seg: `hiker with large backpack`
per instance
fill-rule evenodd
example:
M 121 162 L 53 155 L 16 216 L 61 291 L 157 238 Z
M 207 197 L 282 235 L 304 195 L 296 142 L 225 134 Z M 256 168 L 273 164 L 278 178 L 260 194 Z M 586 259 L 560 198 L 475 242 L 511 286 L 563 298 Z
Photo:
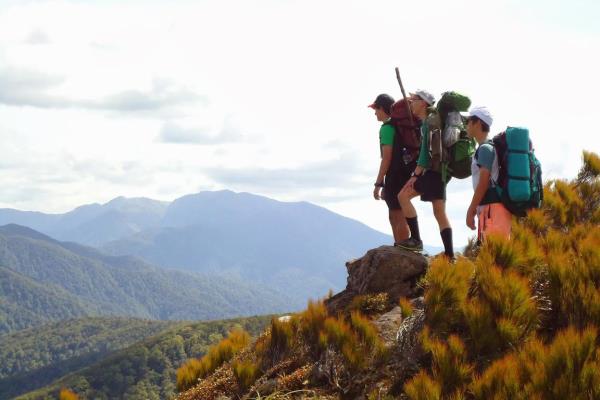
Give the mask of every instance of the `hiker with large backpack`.
M 477 214 L 478 224 L 478 241 L 482 242 L 488 234 L 495 234 L 510 239 L 512 215 L 503 205 L 495 189 L 495 184 L 498 180 L 499 168 L 495 148 L 488 140 L 488 136 L 493 120 L 491 113 L 484 107 L 473 107 L 467 116 L 467 132 L 470 137 L 475 139 L 479 145 L 472 162 L 472 178 L 474 193 L 466 215 L 466 224 L 470 229 L 475 230 L 475 218 Z
M 485 107 L 473 107 L 467 117 L 467 135 L 480 143 L 472 163 L 472 171 L 474 194 L 466 216 L 466 225 L 474 230 L 475 226 L 474 216 L 478 216 L 478 242 L 483 242 L 491 233 L 510 239 L 512 216 L 525 216 L 528 209 L 540 207 L 543 197 L 543 188 L 541 174 L 541 166 L 534 154 L 528 130 L 524 128 L 509 127 L 503 132 L 488 140 L 489 129 L 494 119 Z
M 435 100 L 433 95 L 423 90 L 417 90 L 411 97 L 411 106 L 414 114 L 422 121 L 421 130 L 422 140 L 416 167 L 411 177 L 400 192 L 398 197 L 411 233 L 411 237 L 397 244 L 399 247 L 413 251 L 422 251 L 423 245 L 419 230 L 416 211 L 410 200 L 421 195 L 421 200 L 432 203 L 434 216 L 437 220 L 446 256 L 453 261 L 454 257 L 452 238 L 452 229 L 445 210 L 446 191 L 447 179 L 441 168 L 441 152 L 435 150 L 435 143 L 432 150 L 431 144 L 433 131 L 440 128 L 440 123 L 434 124 L 432 118 L 437 117 L 437 112 L 433 107 Z
M 378 121 L 382 122 L 379 132 L 380 152 L 381 160 L 373 194 L 375 200 L 384 199 L 388 207 L 389 219 L 392 228 L 395 244 L 408 238 L 409 232 L 404 215 L 397 198 L 398 193 L 410 177 L 416 165 L 416 158 L 418 150 L 414 149 L 415 144 L 407 143 L 406 134 L 414 133 L 415 128 L 408 120 L 413 121 L 408 116 L 409 109 L 404 101 L 395 102 L 393 98 L 386 94 L 380 94 L 369 107 L 375 110 L 375 114 Z

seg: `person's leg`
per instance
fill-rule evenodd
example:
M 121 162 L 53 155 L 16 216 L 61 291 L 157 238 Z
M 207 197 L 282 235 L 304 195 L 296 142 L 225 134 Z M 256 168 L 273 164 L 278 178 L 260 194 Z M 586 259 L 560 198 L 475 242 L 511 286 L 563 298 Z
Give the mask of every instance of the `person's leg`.
M 410 234 L 408 226 L 402 210 L 400 209 L 389 209 L 389 218 L 393 233 L 395 243 L 398 243 L 408 238 Z
M 400 247 L 413 250 L 422 250 L 422 241 L 420 235 L 416 210 L 410 200 L 420 195 L 414 188 L 405 186 L 398 195 L 398 199 L 403 211 L 406 223 L 410 231 L 410 237 L 406 240 L 399 242 Z
M 450 227 L 450 224 L 446 214 L 445 207 L 445 200 L 433 200 L 432 203 L 434 216 L 439 226 L 440 231 Z
M 414 207 L 411 202 L 411 198 L 412 199 L 420 195 L 413 187 L 404 186 L 401 190 L 398 195 L 398 200 L 403 211 L 404 217 L 408 219 L 409 218 L 413 218 L 417 217 L 417 213 Z
M 440 200 L 433 200 L 432 203 L 434 216 L 438 223 L 443 244 L 444 244 L 445 253 L 450 259 L 454 258 L 452 231 L 449 221 L 446 214 L 445 207 L 445 200 L 438 199 Z
M 404 215 L 398 200 L 398 194 L 404 182 L 393 177 L 386 177 L 387 181 L 383 196 L 388 208 L 388 215 L 394 238 L 394 244 L 399 242 L 408 238 L 409 234 Z

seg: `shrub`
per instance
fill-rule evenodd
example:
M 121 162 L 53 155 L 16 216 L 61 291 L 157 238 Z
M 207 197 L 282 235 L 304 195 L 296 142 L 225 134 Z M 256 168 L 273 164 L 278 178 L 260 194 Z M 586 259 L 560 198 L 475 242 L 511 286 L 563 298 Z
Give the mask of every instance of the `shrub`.
M 462 310 L 468 332 L 470 338 L 475 338 L 469 341 L 473 354 L 480 354 L 487 349 L 495 349 L 499 347 L 499 340 L 498 335 L 494 334 L 495 330 L 495 318 L 493 312 L 488 304 L 477 299 L 471 299 L 464 303 Z
M 295 325 L 291 319 L 287 321 L 282 321 L 277 318 L 273 318 L 271 322 L 269 351 L 272 358 L 276 358 L 280 355 L 284 354 L 292 347 L 293 343 L 294 332 L 293 329 Z
M 600 394 L 600 352 L 597 346 L 597 330 L 593 328 L 588 328 L 580 332 L 572 328 L 568 328 L 558 334 L 551 344 L 545 345 L 537 339 L 532 340 L 520 352 L 510 354 L 495 362 L 486 369 L 481 376 L 477 376 L 472 383 L 470 389 L 476 399 L 502 398 L 527 399 L 533 398 L 546 399 L 569 399 L 598 398 Z
M 577 243 L 573 244 L 574 249 L 557 246 L 549 250 L 547 258 L 548 283 L 547 293 L 554 309 L 556 318 L 555 323 L 560 327 L 565 327 L 570 324 L 582 328 L 589 323 L 600 324 L 600 227 L 589 227 L 585 237 L 578 238 Z
M 311 301 L 308 302 L 308 308 L 299 315 L 299 327 L 300 333 L 304 340 L 315 349 L 318 347 L 319 337 L 320 332 L 324 325 L 325 321 L 328 317 L 327 310 L 323 301 Z
M 79 398 L 77 394 L 68 389 L 64 388 L 60 390 L 59 396 L 59 400 L 78 400 Z
M 531 210 L 525 218 L 514 221 L 511 241 L 491 237 L 476 251 L 471 251 L 472 262 L 459 260 L 455 269 L 440 260 L 434 260 L 425 279 L 426 328 L 421 338 L 423 347 L 431 356 L 431 363 L 404 386 L 409 398 L 439 398 L 512 399 L 567 399 L 600 398 L 600 350 L 596 328 L 588 327 L 600 325 L 600 160 L 596 154 L 585 152 L 583 165 L 576 180 L 547 182 L 544 188 L 545 199 L 541 209 Z M 472 278 L 469 269 L 475 272 Z
M 432 368 L 433 378 L 438 382 L 443 394 L 448 395 L 462 389 L 470 381 L 473 368 L 467 361 L 467 353 L 464 345 L 460 338 L 456 335 L 450 335 L 447 340 L 440 340 L 430 337 L 429 329 L 425 328 L 421 335 L 423 348 L 426 352 L 431 353 L 432 359 Z
M 478 259 L 479 262 L 490 265 L 495 265 L 503 269 L 513 269 L 524 263 L 523 255 L 520 248 L 516 245 L 515 241 L 506 240 L 505 238 L 493 235 L 487 236 L 487 238 L 481 249 Z
M 399 299 L 399 305 L 401 309 L 402 315 L 403 318 L 407 318 L 411 316 L 412 316 L 414 311 L 413 306 L 407 298 L 403 297 Z
M 260 375 L 261 374 L 260 369 L 257 365 L 249 361 L 234 361 L 232 364 L 232 369 L 238 385 L 242 391 L 244 391 L 251 387 Z
M 413 400 L 438 400 L 442 398 L 441 394 L 442 390 L 440 384 L 424 371 L 420 371 L 416 376 L 412 378 L 409 382 L 405 384 L 404 389 L 405 392 L 408 397 Z
M 200 359 L 192 359 L 185 362 L 177 371 L 177 387 L 180 392 L 188 389 L 196 384 L 199 378 L 203 378 L 212 373 L 224 363 L 228 361 L 238 352 L 248 345 L 250 341 L 250 337 L 248 333 L 239 329 L 230 332 L 228 336 L 216 345 L 210 347 L 207 354 Z
M 528 280 L 515 272 L 509 271 L 502 272 L 499 268 L 491 265 L 481 264 L 477 266 L 476 279 L 480 289 L 480 299 L 486 302 L 494 314 L 497 331 L 487 333 L 499 335 L 499 344 L 502 350 L 517 345 L 531 333 L 536 327 L 538 317 L 537 306 L 532 296 Z M 478 336 L 473 335 L 471 339 L 475 340 Z
M 582 157 L 583 161 L 583 165 L 578 174 L 577 181 L 582 182 L 590 182 L 600 176 L 600 157 L 596 154 L 592 152 L 583 151 Z
M 186 390 L 192 387 L 197 384 L 198 380 L 206 369 L 202 362 L 198 359 L 190 359 L 185 362 L 181 367 L 177 369 L 176 380 L 177 378 L 177 389 L 181 392 Z
M 455 265 L 451 265 L 445 257 L 438 257 L 433 260 L 425 277 L 424 284 L 426 290 L 424 298 L 426 313 L 426 323 L 431 327 L 433 331 L 442 335 L 455 329 L 462 323 L 462 319 L 460 309 L 466 300 L 469 290 L 471 278 L 474 270 L 474 265 L 468 259 L 462 258 L 458 259 Z
M 376 345 L 379 340 L 378 332 L 374 325 L 365 317 L 358 312 L 355 311 L 351 313 L 351 324 L 354 331 L 358 336 L 359 339 L 364 343 L 368 350 L 374 349 Z
M 476 400 L 501 399 L 517 399 L 522 398 L 522 389 L 519 377 L 519 367 L 517 358 L 512 355 L 497 361 L 487 368 L 482 377 L 476 377 L 471 385 L 471 392 Z

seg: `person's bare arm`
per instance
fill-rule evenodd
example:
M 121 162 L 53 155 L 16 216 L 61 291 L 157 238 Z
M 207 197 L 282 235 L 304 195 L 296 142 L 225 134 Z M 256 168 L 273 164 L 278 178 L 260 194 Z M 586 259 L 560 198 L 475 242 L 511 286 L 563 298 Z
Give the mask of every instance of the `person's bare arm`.
M 480 204 L 484 197 L 487 190 L 488 190 L 490 181 L 490 171 L 487 169 L 482 167 L 480 170 L 480 175 L 478 184 L 476 188 L 466 215 L 466 222 L 467 226 L 473 230 L 475 229 L 475 222 L 474 220 L 476 213 L 477 206 Z
M 375 182 L 379 184 L 383 183 L 385 175 L 388 171 L 391 164 L 392 156 L 392 151 L 393 149 L 391 145 L 382 145 L 382 157 L 378 174 Z M 373 195 L 376 200 L 379 200 L 381 197 L 381 187 L 375 187 L 374 190 Z

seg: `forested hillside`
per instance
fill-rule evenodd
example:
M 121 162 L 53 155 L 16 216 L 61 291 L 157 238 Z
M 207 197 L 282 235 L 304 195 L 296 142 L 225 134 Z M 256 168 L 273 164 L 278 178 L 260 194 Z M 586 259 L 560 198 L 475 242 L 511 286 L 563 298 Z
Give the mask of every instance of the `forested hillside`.
M 0 284 L 0 334 L 59 320 L 83 316 L 123 316 L 152 319 L 193 320 L 213 319 L 285 311 L 294 306 L 286 295 L 271 288 L 242 281 L 239 277 L 206 275 L 164 269 L 153 266 L 133 257 L 115 257 L 105 255 L 94 249 L 72 243 L 59 242 L 28 228 L 15 225 L 0 226 Z
M 93 364 L 115 351 L 131 345 L 143 339 L 157 334 L 161 331 L 181 322 L 140 320 L 127 318 L 85 318 L 83 319 L 67 320 L 20 331 L 0 338 L 0 399 L 4 399 L 42 387 L 62 376 Z
M 99 362 L 65 377 L 44 388 L 19 397 L 23 400 L 44 399 L 55 400 L 61 388 L 67 387 L 86 399 L 145 399 L 156 400 L 173 398 L 176 393 L 176 370 L 186 358 L 202 356 L 210 346 L 225 337 L 229 331 L 236 328 L 245 330 L 255 335 L 262 331 L 270 320 L 272 316 L 264 316 L 227 320 L 191 323 L 180 323 L 155 336 L 126 348 Z

